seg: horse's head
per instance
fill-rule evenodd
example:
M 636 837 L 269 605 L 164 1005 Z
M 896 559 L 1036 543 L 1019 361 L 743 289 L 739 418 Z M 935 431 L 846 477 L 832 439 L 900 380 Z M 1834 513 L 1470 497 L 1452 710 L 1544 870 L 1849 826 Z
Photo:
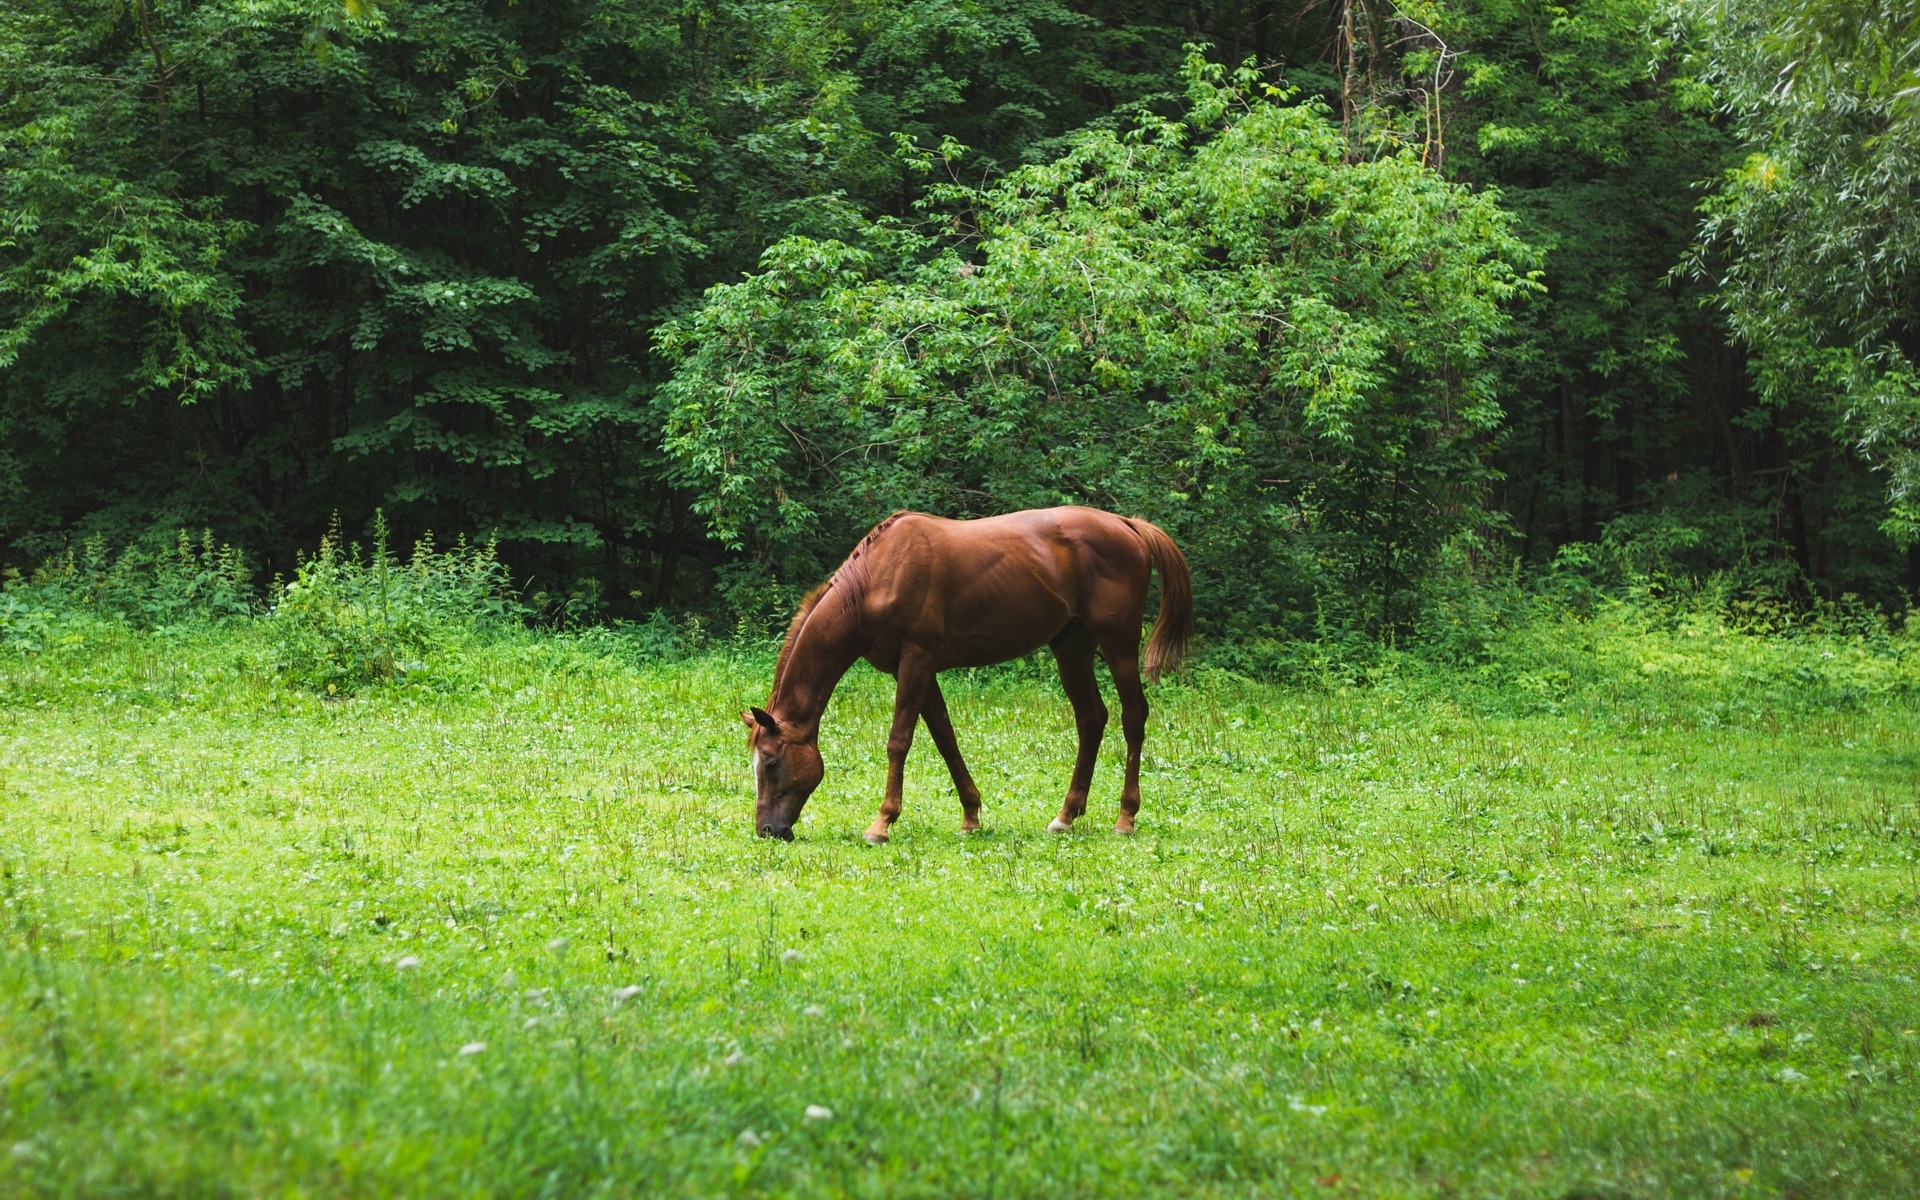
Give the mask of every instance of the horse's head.
M 771 714 L 757 707 L 741 713 L 749 730 L 756 791 L 755 827 L 759 836 L 793 840 L 793 826 L 807 800 L 823 778 L 824 769 L 814 733 L 782 727 Z

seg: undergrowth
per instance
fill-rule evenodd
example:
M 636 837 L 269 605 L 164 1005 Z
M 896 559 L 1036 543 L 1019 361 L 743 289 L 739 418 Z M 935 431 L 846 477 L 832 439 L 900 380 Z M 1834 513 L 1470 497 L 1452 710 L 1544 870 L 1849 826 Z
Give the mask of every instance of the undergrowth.
M 420 540 L 403 562 L 389 548 L 384 520 L 377 517 L 372 549 L 343 543 L 337 531 L 324 536 L 316 553 L 300 562 L 293 580 L 275 587 L 265 620 L 274 648 L 274 665 L 293 685 L 330 694 L 349 694 L 381 682 L 440 683 L 463 649 L 492 631 L 518 626 L 527 614 L 492 543 L 474 547 L 461 540 L 445 551 L 436 549 L 430 537 Z
M 143 630 L 191 621 L 214 622 L 247 617 L 259 608 L 244 553 L 203 531 L 197 538 L 183 530 L 170 543 L 138 544 L 114 551 L 99 537 L 88 538 L 47 562 L 28 577 L 13 571 L 0 578 L 0 648 L 29 653 L 84 639 L 87 628 L 112 623 Z
M 1765 711 L 1818 711 L 1910 693 L 1920 675 L 1920 627 L 1909 614 L 1887 614 L 1850 598 L 1790 600 L 1725 574 L 1683 583 L 1635 571 L 1618 553 L 1604 572 L 1582 548 L 1573 547 L 1545 578 L 1492 578 L 1463 566 L 1450 588 L 1435 591 L 1417 635 L 1393 645 L 1326 626 L 1313 638 L 1245 637 L 1201 646 L 1192 674 L 1322 691 L 1385 686 L 1443 693 L 1487 712 L 1552 714 L 1589 704 L 1654 706 L 1684 694 L 1698 697 L 1709 722 Z M 275 580 L 262 597 L 251 587 L 244 555 L 207 534 L 115 552 L 93 539 L 0 587 L 0 653 L 32 655 L 77 651 L 145 631 L 178 638 L 219 630 L 237 665 L 276 677 L 297 690 L 342 697 L 377 687 L 452 694 L 469 689 L 488 670 L 472 658 L 490 646 L 535 638 L 552 653 L 637 667 L 714 654 L 751 657 L 769 652 L 776 635 L 749 621 L 717 634 L 702 615 L 656 612 L 642 622 L 543 624 L 539 609 L 521 596 L 491 543 L 438 548 L 430 536 L 399 557 L 378 517 L 370 547 L 330 532 L 287 580 Z M 984 671 L 983 677 L 1050 681 L 1054 668 L 1045 651 Z

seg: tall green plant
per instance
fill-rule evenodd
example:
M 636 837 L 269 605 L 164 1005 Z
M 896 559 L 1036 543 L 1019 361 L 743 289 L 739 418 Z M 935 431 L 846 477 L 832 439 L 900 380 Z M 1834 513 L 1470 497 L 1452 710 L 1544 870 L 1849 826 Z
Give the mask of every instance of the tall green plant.
M 350 694 L 377 683 L 432 678 L 437 660 L 488 629 L 512 623 L 525 615 L 492 543 L 471 547 L 462 540 L 446 551 L 436 550 L 430 537 L 420 540 L 404 563 L 390 550 L 384 517 L 377 517 L 372 549 L 344 543 L 336 529 L 322 539 L 316 552 L 302 561 L 293 579 L 275 590 L 267 620 L 278 668 L 296 686 L 332 694 Z
M 747 549 L 790 582 L 819 574 L 863 526 L 901 505 L 956 515 L 1080 501 L 1146 515 L 1177 531 L 1212 592 L 1202 598 L 1219 627 L 1307 621 L 1318 605 L 1340 604 L 1345 622 L 1377 632 L 1406 622 L 1417 608 L 1417 586 L 1447 538 L 1484 520 L 1485 439 L 1501 418 L 1487 347 L 1507 328 L 1507 302 L 1529 287 L 1531 256 L 1492 197 L 1448 184 L 1409 153 L 1356 162 L 1328 113 L 1195 58 L 1185 120 L 1144 118 L 1127 132 L 1089 131 L 1053 162 L 1028 167 L 987 188 L 939 187 L 922 226 L 875 223 L 847 242 L 789 238 L 768 252 L 756 277 L 709 291 L 703 308 L 665 335 L 680 367 L 662 394 L 669 447 L 717 538 Z M 924 167 L 943 170 L 958 151 L 951 147 Z

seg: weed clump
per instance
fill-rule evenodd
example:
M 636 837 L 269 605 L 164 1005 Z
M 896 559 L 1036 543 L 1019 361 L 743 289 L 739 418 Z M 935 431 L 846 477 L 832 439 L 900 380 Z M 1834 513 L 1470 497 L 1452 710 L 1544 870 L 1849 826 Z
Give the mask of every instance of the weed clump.
M 430 534 L 417 542 L 404 562 L 391 552 L 384 517 L 377 517 L 372 550 L 344 542 L 337 527 L 323 537 L 315 554 L 301 561 L 291 582 L 276 582 L 266 621 L 278 670 L 294 685 L 331 695 L 350 694 L 381 682 L 443 682 L 461 649 L 491 631 L 518 626 L 526 614 L 492 542 L 475 547 L 460 539 L 450 549 L 436 550 Z
M 149 629 L 247 616 L 257 608 L 244 553 L 204 531 L 197 537 L 181 529 L 172 540 L 150 540 L 113 552 L 97 534 L 41 565 L 30 576 L 11 571 L 0 585 L 0 646 L 19 652 L 36 653 L 59 645 L 85 643 L 89 631 L 112 625 Z

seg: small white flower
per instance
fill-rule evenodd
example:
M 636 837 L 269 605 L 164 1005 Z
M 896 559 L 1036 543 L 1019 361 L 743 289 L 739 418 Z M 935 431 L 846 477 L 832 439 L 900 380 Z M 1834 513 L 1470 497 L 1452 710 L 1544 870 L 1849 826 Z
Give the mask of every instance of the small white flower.
M 551 939 L 546 944 L 546 949 L 550 952 L 558 954 L 567 950 L 570 945 L 570 939 L 564 936 Z
M 524 1022 L 523 1028 L 530 1029 L 536 1027 L 540 1019 L 536 1016 L 530 1017 Z
M 817 1017 L 823 1015 L 823 1009 L 817 1005 L 808 1005 L 802 1011 L 803 1015 L 809 1017 Z
M 749 1149 L 757 1147 L 763 1144 L 765 1139 L 762 1135 L 749 1128 L 740 1132 L 736 1139 L 737 1144 L 742 1148 Z
M 1289 1102 L 1290 1111 L 1304 1113 L 1311 1116 L 1321 1116 L 1327 1112 L 1328 1107 L 1324 1105 L 1309 1105 L 1296 1098 Z
M 781 955 L 781 962 L 793 962 L 801 960 L 804 956 L 798 949 L 786 949 Z
M 740 1049 L 735 1049 L 722 1060 L 724 1066 L 733 1066 L 737 1065 L 745 1059 L 744 1053 Z
M 1791 1067 L 1784 1067 L 1778 1072 L 1777 1079 L 1783 1083 L 1795 1083 L 1804 1081 L 1809 1077 Z
M 618 989 L 613 993 L 614 999 L 619 1002 L 623 1002 L 641 993 L 642 987 L 638 985 L 629 985 Z
M 820 1105 L 807 1105 L 804 1115 L 807 1120 L 830 1120 L 835 1115 L 831 1109 Z
M 406 970 L 415 968 L 420 965 L 420 960 L 417 956 L 411 955 L 405 955 L 396 960 L 395 965 L 396 970 Z
M 487 1043 L 480 1041 L 473 1041 L 463 1045 L 457 1053 L 461 1056 L 469 1056 L 476 1055 L 485 1050 Z

